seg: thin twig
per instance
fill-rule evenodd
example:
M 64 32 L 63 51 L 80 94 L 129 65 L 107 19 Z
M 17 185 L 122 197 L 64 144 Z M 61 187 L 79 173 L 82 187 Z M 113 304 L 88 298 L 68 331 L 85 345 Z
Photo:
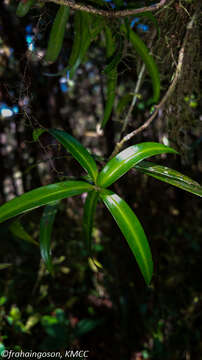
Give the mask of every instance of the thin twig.
M 141 86 L 143 77 L 145 72 L 145 65 L 143 62 L 143 64 L 140 71 L 138 75 L 138 78 L 135 89 L 134 90 L 134 95 L 130 106 L 127 114 L 124 120 L 123 125 L 121 132 L 121 134 L 123 134 L 128 124 L 128 122 L 132 112 L 137 100 L 139 91 Z
M 134 95 L 130 106 L 127 114 L 124 120 L 122 129 L 120 135 L 121 136 L 124 132 L 125 131 L 132 112 L 137 100 L 138 96 L 142 83 L 145 71 L 146 68 L 144 62 L 138 75 L 138 77 L 137 82 L 134 91 Z M 156 33 L 156 29 L 154 29 L 150 38 L 150 41 L 148 47 L 151 48 L 152 44 L 157 32 Z
M 76 2 L 75 0 L 39 0 L 37 1 L 44 2 L 52 2 L 57 4 L 62 5 L 68 6 L 75 10 L 78 10 L 83 11 L 97 15 L 100 15 L 106 17 L 118 18 L 122 17 L 126 17 L 132 15 L 133 15 L 144 12 L 150 11 L 150 12 L 158 10 L 164 6 L 167 2 L 169 0 L 161 0 L 159 3 L 155 4 L 149 6 L 136 9 L 113 10 L 109 10 L 99 9 L 95 7 L 94 6 Z
M 116 144 L 115 148 L 110 157 L 110 159 L 113 157 L 120 151 L 124 144 L 136 135 L 141 132 L 145 130 L 150 125 L 157 115 L 160 109 L 167 101 L 174 91 L 177 83 L 181 75 L 184 57 L 185 48 L 188 38 L 190 30 L 193 28 L 193 24 L 195 20 L 196 16 L 196 12 L 192 18 L 190 22 L 187 24 L 187 28 L 186 32 L 181 49 L 180 49 L 178 57 L 178 62 L 174 77 L 172 82 L 166 93 L 159 104 L 155 106 L 155 109 L 153 113 L 145 123 L 130 133 L 123 137 L 121 141 Z

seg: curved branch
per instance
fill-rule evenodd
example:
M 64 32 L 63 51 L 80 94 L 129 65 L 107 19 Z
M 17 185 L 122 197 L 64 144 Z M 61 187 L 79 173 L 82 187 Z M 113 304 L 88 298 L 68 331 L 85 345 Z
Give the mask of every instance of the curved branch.
M 95 8 L 94 6 L 76 2 L 75 0 L 38 0 L 41 2 L 52 2 L 57 4 L 62 5 L 68 6 L 75 10 L 85 11 L 86 12 L 106 17 L 118 18 L 123 17 L 129 16 L 148 11 L 155 11 L 159 9 L 165 5 L 168 1 L 169 0 L 160 0 L 160 2 L 149 6 L 136 9 L 113 10 L 107 10 Z

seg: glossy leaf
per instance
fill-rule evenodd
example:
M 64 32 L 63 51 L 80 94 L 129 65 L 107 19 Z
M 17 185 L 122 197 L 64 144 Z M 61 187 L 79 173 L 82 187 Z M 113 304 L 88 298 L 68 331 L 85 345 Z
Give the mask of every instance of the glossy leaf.
M 158 68 L 155 62 L 153 57 L 149 54 L 149 51 L 146 46 L 142 40 L 132 29 L 128 27 L 124 24 L 122 24 L 121 29 L 125 34 L 129 36 L 129 40 L 130 40 L 134 48 L 138 54 L 142 59 L 149 74 L 151 78 L 153 90 L 153 97 L 149 100 L 149 104 L 158 102 L 160 94 L 160 78 Z
M 136 169 L 161 181 L 165 182 L 182 189 L 186 191 L 202 197 L 202 186 L 190 178 L 184 175 L 177 171 L 164 166 L 159 165 L 152 162 L 151 162 L 144 161 L 139 164 L 135 166 Z
M 91 191 L 93 192 L 89 192 L 86 198 L 84 207 L 83 222 L 83 226 L 84 234 L 87 246 L 87 249 L 90 255 L 91 252 L 91 240 L 93 224 L 94 216 L 98 199 L 98 193 L 95 191 Z
M 16 14 L 19 17 L 24 17 L 29 11 L 35 2 L 35 0 L 25 0 L 27 1 L 21 0 L 18 5 L 17 7 Z
M 66 132 L 56 129 L 51 129 L 47 131 L 53 136 L 65 147 L 67 151 L 71 153 L 72 155 L 89 174 L 94 181 L 96 181 L 97 176 L 98 172 L 97 166 L 93 158 L 87 150 L 73 137 Z
M 52 230 L 53 225 L 57 211 L 58 201 L 50 204 L 45 207 L 40 221 L 40 235 L 39 239 L 40 243 L 40 249 L 41 255 L 49 272 L 52 273 L 52 268 L 51 255 L 50 246 Z
M 109 186 L 118 179 L 122 176 L 135 165 L 146 158 L 156 155 L 164 153 L 177 153 L 175 150 L 162 144 L 153 142 L 146 142 L 135 145 L 131 146 L 122 151 L 110 160 L 101 171 L 98 176 L 97 182 L 98 186 L 107 187 Z
M 152 257 L 149 245 L 145 234 L 141 224 L 132 210 L 125 201 L 116 194 L 108 190 L 104 190 L 99 193 L 101 198 L 112 215 L 124 236 L 135 257 L 144 278 L 147 284 L 149 284 L 151 280 L 153 272 L 153 264 Z
M 15 220 L 17 221 L 13 221 L 9 227 L 10 232 L 15 236 L 23 240 L 34 244 L 38 246 L 39 244 L 27 233 L 22 225 L 19 220 Z
M 0 207 L 0 223 L 25 212 L 27 212 L 39 207 L 47 204 L 53 201 L 60 200 L 69 197 L 81 194 L 84 192 L 88 192 L 92 190 L 93 186 L 83 181 L 74 181 L 68 180 L 70 181 L 66 181 L 40 187 L 15 198 L 9 201 Z
M 45 57 L 45 61 L 50 62 L 55 62 L 57 59 L 61 51 L 64 37 L 66 26 L 70 11 L 68 6 L 63 6 L 61 5 L 58 10 L 54 21 L 52 26 L 48 43 L 48 46 Z

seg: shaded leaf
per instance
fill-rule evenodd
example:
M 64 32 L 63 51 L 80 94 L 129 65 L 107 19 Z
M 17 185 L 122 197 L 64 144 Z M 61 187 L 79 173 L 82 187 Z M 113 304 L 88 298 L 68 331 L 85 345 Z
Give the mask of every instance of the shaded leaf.
M 112 112 L 113 107 L 115 98 L 115 93 L 117 82 L 118 77 L 117 64 L 116 66 L 112 68 L 112 70 L 107 72 L 106 97 L 106 101 L 103 118 L 101 122 L 101 128 L 104 128 L 108 121 Z M 116 47 L 116 42 L 111 30 L 109 26 L 105 26 L 105 31 L 106 51 L 106 57 L 109 58 L 114 54 Z
M 83 222 L 83 226 L 84 234 L 87 246 L 87 249 L 90 254 L 91 252 L 91 240 L 93 224 L 94 216 L 98 199 L 98 193 L 95 191 L 91 191 L 93 192 L 89 192 L 86 198 L 84 207 Z
M 137 34 L 129 27 L 124 24 L 122 24 L 121 29 L 129 38 L 134 48 L 138 54 L 142 59 L 149 74 L 151 78 L 153 90 L 153 95 L 152 99 L 149 100 L 149 104 L 154 103 L 155 103 L 159 100 L 160 92 L 160 78 L 158 68 L 155 62 L 153 57 L 149 54 L 149 50 L 147 48 L 145 44 Z
M 81 194 L 84 192 L 88 192 L 93 190 L 93 186 L 83 181 L 74 181 L 68 180 L 70 181 L 66 181 L 40 187 L 15 198 L 9 201 L 0 207 L 0 223 L 11 218 L 16 216 L 22 213 L 30 211 L 36 208 L 47 204 L 53 201 L 60 200 L 69 197 Z
M 19 17 L 24 17 L 29 11 L 35 2 L 35 0 L 27 0 L 25 1 L 21 0 L 18 5 L 16 11 L 16 15 Z
M 124 236 L 135 257 L 140 269 L 143 276 L 147 284 L 149 284 L 151 280 L 153 272 L 153 264 L 152 257 L 149 245 L 145 234 L 141 224 L 132 210 L 125 201 L 116 194 L 111 191 L 107 190 L 100 191 L 100 196 L 116 222 Z
M 103 118 L 101 124 L 101 128 L 103 129 L 106 125 L 110 117 L 112 112 L 116 94 L 115 92 L 116 90 L 117 81 L 118 77 L 118 73 L 117 69 L 115 69 L 111 71 L 110 74 L 107 74 L 107 92 L 106 96 L 107 98 L 105 106 Z
M 75 35 L 74 36 L 74 40 L 71 53 L 70 56 L 68 65 L 68 69 L 70 73 L 70 77 L 71 79 L 74 75 L 77 69 L 82 62 L 90 45 L 91 41 L 91 37 L 90 30 L 91 19 L 92 19 L 90 14 L 82 11 L 77 11 L 75 15 L 74 28 Z
M 57 211 L 58 201 L 50 204 L 45 207 L 40 221 L 40 238 L 39 236 L 40 244 L 40 249 L 41 255 L 47 268 L 50 273 L 52 273 L 52 268 L 51 255 L 50 246 L 52 230 L 53 225 Z
M 91 331 L 95 328 L 103 323 L 103 320 L 89 319 L 81 319 L 77 324 L 75 328 L 75 335 L 79 337 L 84 335 Z
M 48 43 L 48 46 L 45 57 L 45 61 L 50 62 L 55 62 L 57 59 L 61 50 L 63 42 L 66 26 L 70 11 L 68 6 L 65 6 L 61 5 L 58 10 L 52 26 Z
M 111 61 L 108 63 L 104 70 L 104 73 L 107 74 L 109 73 L 117 67 L 121 60 L 123 55 L 124 42 L 122 37 L 118 37 L 118 45 L 114 53 L 111 57 L 112 57 Z
M 184 175 L 177 171 L 164 166 L 159 165 L 151 162 L 144 161 L 139 164 L 135 166 L 136 169 L 159 180 L 170 184 L 182 189 L 186 191 L 202 197 L 202 186 L 190 178 Z
M 140 162 L 146 158 L 156 155 L 164 153 L 173 153 L 178 154 L 175 150 L 162 144 L 153 142 L 146 142 L 135 145 L 131 146 L 122 151 L 110 160 L 101 171 L 98 176 L 97 183 L 99 186 L 106 187 L 110 186 L 114 182 L 122 176 L 135 165 Z

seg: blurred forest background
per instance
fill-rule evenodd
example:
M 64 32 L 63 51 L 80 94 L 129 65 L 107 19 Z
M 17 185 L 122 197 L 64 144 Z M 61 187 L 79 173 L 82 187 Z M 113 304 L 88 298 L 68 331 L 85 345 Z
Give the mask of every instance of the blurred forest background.
M 202 359 L 202 222 L 202 210 L 200 198 L 132 170 L 113 185 L 117 192 L 130 204 L 143 225 L 151 246 L 155 268 L 152 284 L 147 288 L 127 244 L 104 205 L 98 204 L 93 233 L 93 249 L 95 257 L 103 266 L 103 270 L 99 270 L 89 262 L 84 242 L 81 222 L 84 199 L 80 196 L 62 201 L 56 216 L 52 239 L 52 253 L 56 276 L 50 277 L 40 257 L 39 248 L 26 240 L 27 236 L 12 230 L 10 221 L 0 225 L 1 250 L 0 279 L 0 352 L 4 349 L 43 351 L 64 351 L 68 349 L 89 350 L 89 358 L 93 360 L 143 360 L 176 360 Z M 66 75 L 52 77 L 47 74 L 59 72 L 67 64 L 73 41 L 73 9 L 68 22 L 62 51 L 57 62 L 51 65 L 45 64 L 43 60 L 51 26 L 58 6 L 49 2 L 43 7 L 36 6 L 23 18 L 16 18 L 17 1 L 5 0 L 0 2 L 0 200 L 2 204 L 14 197 L 39 186 L 63 180 L 67 176 L 81 177 L 82 171 L 73 158 L 46 133 L 37 142 L 33 141 L 32 132 L 37 127 L 61 128 L 74 136 L 93 153 L 103 158 L 102 165 L 114 149 L 127 107 L 119 114 L 117 106 L 123 95 L 133 93 L 142 63 L 135 53 L 128 52 L 119 66 L 119 77 L 114 111 L 102 135 L 95 130 L 103 115 L 106 94 L 103 70 L 106 63 L 102 34 L 93 42 L 84 62 L 77 71 L 73 80 L 69 81 Z M 159 156 L 158 163 L 180 171 L 201 183 L 202 165 L 202 122 L 200 92 L 201 66 L 200 49 L 200 35 L 201 18 L 197 17 L 185 48 L 185 54 L 181 76 L 174 92 L 159 112 L 158 116 L 149 127 L 134 138 L 127 145 L 147 141 L 156 141 L 172 146 L 180 152 L 181 156 Z M 151 48 L 161 76 L 161 96 L 167 91 L 173 76 L 188 22 L 198 7 L 200 0 L 175 0 L 154 14 L 159 24 L 160 34 L 150 43 L 154 24 L 147 18 L 135 18 L 134 29 Z M 146 75 L 140 92 L 141 96 L 133 110 L 126 133 L 142 124 L 148 111 L 144 103 L 151 95 L 151 81 Z M 20 219 L 27 233 L 38 243 L 39 225 L 42 208 L 25 215 Z M 140 7 L 145 2 L 139 1 Z

